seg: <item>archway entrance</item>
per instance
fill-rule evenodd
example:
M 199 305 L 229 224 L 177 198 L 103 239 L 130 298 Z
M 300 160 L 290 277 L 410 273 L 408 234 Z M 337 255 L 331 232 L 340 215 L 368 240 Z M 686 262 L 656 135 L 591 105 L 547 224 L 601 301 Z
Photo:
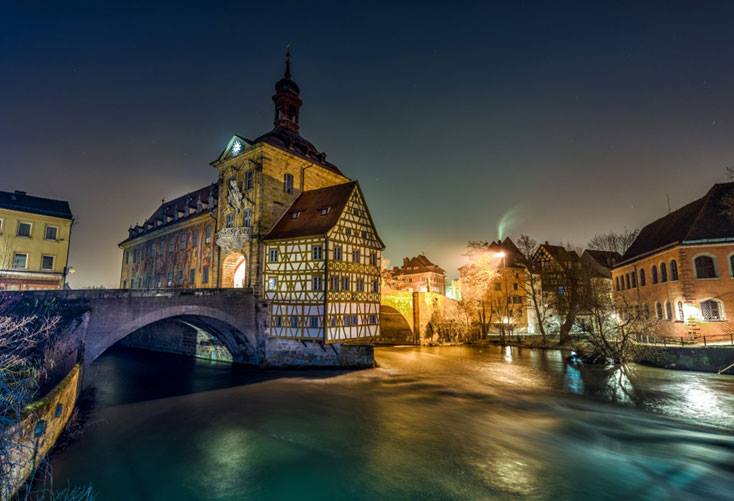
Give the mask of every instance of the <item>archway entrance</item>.
M 246 258 L 240 253 L 232 252 L 224 259 L 222 267 L 222 281 L 221 283 L 223 288 L 244 288 L 246 284 Z

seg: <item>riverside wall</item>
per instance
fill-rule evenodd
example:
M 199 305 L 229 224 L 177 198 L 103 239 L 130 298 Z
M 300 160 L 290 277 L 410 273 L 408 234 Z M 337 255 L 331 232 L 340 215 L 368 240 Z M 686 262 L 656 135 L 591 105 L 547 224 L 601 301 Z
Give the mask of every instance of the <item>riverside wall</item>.
M 641 364 L 656 367 L 678 370 L 684 370 L 717 373 L 734 363 L 734 346 L 716 346 L 702 347 L 644 346 L 634 359 Z M 725 374 L 734 375 L 734 368 L 730 368 Z
M 0 492 L 0 499 L 9 499 L 15 494 L 31 475 L 36 466 L 40 463 L 56 442 L 72 416 L 79 393 L 81 374 L 81 367 L 77 364 L 72 368 L 64 379 L 42 398 L 28 406 L 21 420 L 9 434 L 15 438 L 10 453 L 12 467 L 8 484 L 0 483 L 5 492 Z

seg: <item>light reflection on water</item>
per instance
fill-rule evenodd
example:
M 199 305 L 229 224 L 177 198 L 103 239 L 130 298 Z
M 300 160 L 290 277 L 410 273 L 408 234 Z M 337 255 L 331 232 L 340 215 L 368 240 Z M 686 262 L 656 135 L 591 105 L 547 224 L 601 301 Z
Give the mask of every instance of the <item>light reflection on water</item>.
M 353 372 L 245 372 L 157 354 L 117 352 L 104 356 L 94 367 L 100 374 L 84 434 L 54 456 L 56 484 L 92 482 L 102 499 L 415 499 L 474 499 L 524 497 L 539 499 L 685 498 L 726 499 L 734 482 L 734 379 L 721 376 L 633 367 L 628 375 L 612 370 L 567 366 L 561 352 L 518 349 L 449 347 L 378 349 L 379 369 Z

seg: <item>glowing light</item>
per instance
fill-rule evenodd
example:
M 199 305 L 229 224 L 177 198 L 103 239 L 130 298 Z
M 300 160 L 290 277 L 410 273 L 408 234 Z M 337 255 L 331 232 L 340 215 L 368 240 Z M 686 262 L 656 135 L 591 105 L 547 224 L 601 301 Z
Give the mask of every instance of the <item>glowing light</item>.
M 702 320 L 702 316 L 699 309 L 693 305 L 684 303 L 683 305 L 684 319 L 688 319 L 693 318 L 698 320 Z
M 239 141 L 235 141 L 233 145 L 231 150 L 234 155 L 239 154 L 242 148 L 242 146 L 240 142 Z
M 506 255 L 505 251 L 499 251 L 495 253 L 495 257 L 500 258 L 504 258 Z

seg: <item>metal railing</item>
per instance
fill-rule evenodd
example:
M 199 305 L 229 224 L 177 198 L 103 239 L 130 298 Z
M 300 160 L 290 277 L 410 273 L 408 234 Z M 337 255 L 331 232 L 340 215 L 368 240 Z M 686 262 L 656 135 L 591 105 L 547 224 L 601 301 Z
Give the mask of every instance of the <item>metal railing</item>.
M 661 336 L 651 335 L 641 335 L 637 337 L 636 341 L 640 344 L 671 346 L 708 347 L 721 346 L 734 346 L 734 333 L 725 333 L 723 334 L 697 335 L 698 336 L 680 337 Z

